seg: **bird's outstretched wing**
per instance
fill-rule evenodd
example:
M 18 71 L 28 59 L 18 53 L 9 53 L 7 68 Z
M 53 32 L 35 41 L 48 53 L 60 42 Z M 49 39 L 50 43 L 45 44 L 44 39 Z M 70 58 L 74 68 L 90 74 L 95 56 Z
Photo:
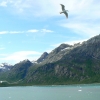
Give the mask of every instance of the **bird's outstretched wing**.
M 68 17 L 68 13 L 66 12 L 63 13 L 66 15 L 67 19 Z
M 60 4 L 62 8 L 62 12 L 63 11 L 65 10 L 65 6 L 62 4 Z

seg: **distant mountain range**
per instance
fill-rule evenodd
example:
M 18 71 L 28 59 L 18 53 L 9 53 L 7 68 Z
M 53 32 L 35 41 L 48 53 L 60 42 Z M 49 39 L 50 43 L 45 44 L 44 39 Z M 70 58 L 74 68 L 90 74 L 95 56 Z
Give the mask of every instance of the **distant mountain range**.
M 22 61 L 16 64 L 9 70 L 1 74 L 0 75 L 4 78 L 0 78 L 1 79 L 8 80 L 6 81 L 12 82 L 19 81 L 19 83 L 18 86 L 19 84 L 24 85 L 40 85 L 59 84 L 71 84 L 90 83 L 96 83 L 100 82 L 100 35 L 98 35 L 82 43 L 78 43 L 73 45 L 63 44 L 53 50 L 50 53 L 44 52 L 38 60 L 34 62 L 27 60 Z
M 7 63 L 1 63 L 0 66 L 0 72 L 3 72 L 8 71 L 14 66 Z

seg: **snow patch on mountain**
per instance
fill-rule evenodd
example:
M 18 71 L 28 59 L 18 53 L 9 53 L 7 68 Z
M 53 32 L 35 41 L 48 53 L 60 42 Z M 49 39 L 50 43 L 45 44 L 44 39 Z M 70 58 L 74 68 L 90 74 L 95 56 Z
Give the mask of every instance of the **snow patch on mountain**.
M 7 71 L 11 69 L 13 65 L 11 65 L 7 63 L 1 63 L 0 66 L 0 71 Z

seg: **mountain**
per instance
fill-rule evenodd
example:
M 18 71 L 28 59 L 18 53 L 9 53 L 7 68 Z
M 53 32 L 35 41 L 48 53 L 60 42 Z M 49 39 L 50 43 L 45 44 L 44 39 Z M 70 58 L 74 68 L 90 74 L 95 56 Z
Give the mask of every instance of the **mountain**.
M 37 66 L 30 67 L 31 72 L 29 71 L 26 76 L 25 78 L 27 83 L 30 84 L 65 84 L 87 83 L 91 83 L 100 82 L 100 47 L 100 35 L 98 35 L 80 44 L 81 43 L 76 44 L 72 46 L 64 44 L 62 44 L 51 52 L 47 57 L 40 65 L 35 65 Z
M 7 77 L 8 79 L 8 80 L 12 81 L 16 81 L 24 78 L 25 77 L 30 66 L 34 65 L 32 62 L 27 59 L 25 60 L 24 60 L 18 63 L 13 66 L 12 71 L 11 69 Z
M 73 46 L 71 45 L 65 44 L 61 44 L 61 45 L 53 50 L 51 50 L 53 51 L 49 53 L 47 57 L 46 55 L 46 59 L 42 60 L 41 64 L 44 64 L 51 63 L 55 62 L 59 60 L 73 48 Z
M 0 72 L 5 72 L 9 70 L 14 66 L 7 63 L 1 63 L 0 66 Z
M 99 83 L 100 81 L 100 35 L 98 35 L 82 43 L 78 43 L 73 45 L 63 44 L 62 44 L 53 50 L 49 54 L 45 52 L 41 56 L 37 61 L 38 63 L 33 64 L 33 63 L 28 60 L 25 60 L 19 63 L 14 65 L 14 67 L 10 70 L 8 75 L 7 76 L 7 80 L 12 81 L 24 80 L 19 84 L 30 85 L 40 85 L 59 84 L 71 84 L 90 83 Z
M 40 63 L 47 58 L 48 54 L 47 52 L 44 52 L 41 56 L 37 61 L 37 63 Z

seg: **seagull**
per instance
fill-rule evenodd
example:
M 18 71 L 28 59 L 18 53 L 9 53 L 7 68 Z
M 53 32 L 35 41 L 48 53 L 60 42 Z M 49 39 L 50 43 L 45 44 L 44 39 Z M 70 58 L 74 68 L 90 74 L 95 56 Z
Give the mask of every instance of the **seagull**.
M 67 14 L 68 10 L 65 10 L 65 6 L 62 4 L 60 4 L 62 8 L 62 12 L 60 12 L 60 14 L 64 13 L 68 19 L 68 12 Z

